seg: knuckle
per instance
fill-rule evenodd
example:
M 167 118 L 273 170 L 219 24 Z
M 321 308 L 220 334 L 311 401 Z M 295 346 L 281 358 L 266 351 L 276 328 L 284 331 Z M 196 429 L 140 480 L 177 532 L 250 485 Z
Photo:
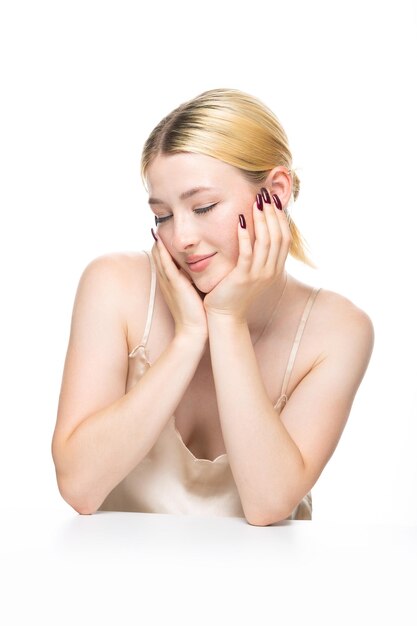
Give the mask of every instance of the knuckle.
M 272 280 L 273 279 L 275 275 L 275 271 L 274 268 L 267 268 L 266 272 L 265 273 L 265 278 L 268 282 Z

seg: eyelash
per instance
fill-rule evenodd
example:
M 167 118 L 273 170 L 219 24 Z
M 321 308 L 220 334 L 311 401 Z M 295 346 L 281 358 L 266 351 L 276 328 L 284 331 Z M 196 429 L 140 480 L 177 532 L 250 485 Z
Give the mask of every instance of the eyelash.
M 215 207 L 217 203 L 216 203 L 209 206 L 194 210 L 197 214 L 201 214 L 206 213 L 211 210 Z M 164 222 L 172 217 L 173 216 L 168 216 L 160 218 L 159 219 L 156 215 L 155 218 L 155 224 L 157 225 Z

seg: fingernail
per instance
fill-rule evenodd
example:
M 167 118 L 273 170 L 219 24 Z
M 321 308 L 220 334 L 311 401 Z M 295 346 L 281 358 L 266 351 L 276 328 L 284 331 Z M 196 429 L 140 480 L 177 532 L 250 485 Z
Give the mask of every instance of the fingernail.
M 243 214 L 239 214 L 239 218 L 240 224 L 242 228 L 246 229 L 246 223 L 245 218 Z
M 151 228 L 151 232 L 153 237 L 155 240 L 156 241 L 157 241 L 157 237 L 156 237 L 154 232 L 153 229 L 154 228 Z
M 279 198 L 276 194 L 272 194 L 272 197 L 276 206 L 279 210 L 282 210 L 282 204 Z
M 262 197 L 259 193 L 257 194 L 256 195 L 256 199 L 257 207 L 259 210 L 263 210 L 263 206 Z
M 271 199 L 269 195 L 268 191 L 266 188 L 262 187 L 261 190 L 263 197 L 265 201 L 266 202 L 270 204 L 271 203 Z

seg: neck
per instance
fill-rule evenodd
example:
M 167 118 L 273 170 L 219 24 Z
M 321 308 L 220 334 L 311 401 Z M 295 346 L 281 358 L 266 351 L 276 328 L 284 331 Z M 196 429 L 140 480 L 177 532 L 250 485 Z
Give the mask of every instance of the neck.
M 289 284 L 293 279 L 284 271 L 284 275 L 259 296 L 249 309 L 246 318 L 253 346 L 258 342 L 258 339 L 267 337 L 271 329 L 274 325 L 274 321 L 279 317 L 280 312 L 288 293 Z M 204 370 L 211 367 L 210 343 L 208 340 L 205 351 L 200 361 L 198 368 Z M 207 294 L 201 292 L 202 299 Z M 272 316 L 274 320 L 269 324 Z
M 277 304 L 286 286 L 286 282 L 291 281 L 285 269 L 279 279 L 275 282 L 256 299 L 249 308 L 246 319 L 251 337 L 255 342 L 265 328 L 271 318 L 282 306 L 284 298 L 279 302 L 277 310 L 275 310 Z M 206 294 L 202 292 L 194 285 L 194 287 L 203 301 Z
M 253 302 L 247 313 L 247 323 L 253 341 L 257 341 L 264 330 L 266 335 L 266 327 L 269 323 L 272 317 L 278 316 L 288 290 L 289 277 L 284 269 L 283 275 L 266 290 Z

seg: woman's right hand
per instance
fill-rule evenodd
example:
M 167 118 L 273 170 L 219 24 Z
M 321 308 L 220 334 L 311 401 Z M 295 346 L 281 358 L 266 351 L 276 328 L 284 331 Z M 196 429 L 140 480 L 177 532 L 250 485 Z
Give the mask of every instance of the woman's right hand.
M 177 263 L 172 257 L 166 248 L 160 236 L 153 246 L 151 252 L 157 268 L 160 286 L 166 302 L 175 321 L 175 333 L 192 335 L 207 340 L 208 334 L 207 318 L 203 302 L 190 277 Z

